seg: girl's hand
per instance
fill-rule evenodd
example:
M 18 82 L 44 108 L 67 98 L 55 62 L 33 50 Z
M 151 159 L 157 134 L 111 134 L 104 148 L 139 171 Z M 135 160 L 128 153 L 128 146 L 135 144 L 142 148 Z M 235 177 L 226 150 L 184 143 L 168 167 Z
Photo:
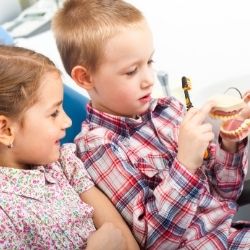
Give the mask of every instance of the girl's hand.
M 105 223 L 95 232 L 88 238 L 86 250 L 118 250 L 116 249 L 124 250 L 126 249 L 126 245 L 125 240 L 120 230 L 117 228 L 111 223 Z
M 178 151 L 177 158 L 181 164 L 183 164 L 189 171 L 193 173 L 202 165 L 204 153 L 208 146 L 210 141 L 214 139 L 214 134 L 212 130 L 212 126 L 210 123 L 206 123 L 205 120 L 214 105 L 215 104 L 211 101 L 205 104 L 201 109 L 192 108 L 189 110 L 184 118 L 180 128 L 178 143 Z

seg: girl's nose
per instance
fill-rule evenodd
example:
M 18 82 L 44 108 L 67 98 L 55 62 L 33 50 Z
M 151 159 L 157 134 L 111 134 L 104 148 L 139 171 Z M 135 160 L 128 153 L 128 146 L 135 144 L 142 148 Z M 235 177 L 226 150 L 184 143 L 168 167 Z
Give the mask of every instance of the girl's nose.
M 63 129 L 67 129 L 67 128 L 71 127 L 72 123 L 72 121 L 69 116 L 65 113 L 65 111 L 63 111 L 64 113 L 63 122 Z

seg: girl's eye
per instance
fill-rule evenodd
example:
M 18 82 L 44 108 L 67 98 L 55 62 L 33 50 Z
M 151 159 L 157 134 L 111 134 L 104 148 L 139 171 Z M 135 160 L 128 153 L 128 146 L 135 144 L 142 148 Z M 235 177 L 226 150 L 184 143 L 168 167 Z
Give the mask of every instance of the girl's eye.
M 135 68 L 135 69 L 126 73 L 126 75 L 130 76 L 136 73 L 137 72 L 137 68 Z
M 58 116 L 59 112 L 59 110 L 57 110 L 51 114 L 51 117 L 56 118 Z

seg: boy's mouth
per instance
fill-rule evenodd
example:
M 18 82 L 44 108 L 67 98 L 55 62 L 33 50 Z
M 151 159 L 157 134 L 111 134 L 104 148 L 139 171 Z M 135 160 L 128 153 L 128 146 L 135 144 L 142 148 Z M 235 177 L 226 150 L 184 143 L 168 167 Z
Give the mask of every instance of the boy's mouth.
M 149 94 L 147 95 L 146 95 L 139 99 L 140 101 L 145 102 L 149 102 L 151 99 L 151 95 Z

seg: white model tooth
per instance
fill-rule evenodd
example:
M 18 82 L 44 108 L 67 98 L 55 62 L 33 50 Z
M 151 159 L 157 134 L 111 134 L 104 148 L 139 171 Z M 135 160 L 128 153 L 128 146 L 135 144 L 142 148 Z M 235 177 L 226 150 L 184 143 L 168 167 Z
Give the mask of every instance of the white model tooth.
M 247 119 L 243 122 L 247 124 L 248 127 L 250 124 L 250 119 Z
M 236 134 L 239 135 L 241 134 L 242 130 L 240 127 L 236 130 Z
M 248 128 L 248 124 L 244 121 L 241 126 L 242 129 L 244 129 Z
M 227 131 L 222 127 L 221 126 L 220 131 L 223 133 L 228 134 L 228 131 Z

